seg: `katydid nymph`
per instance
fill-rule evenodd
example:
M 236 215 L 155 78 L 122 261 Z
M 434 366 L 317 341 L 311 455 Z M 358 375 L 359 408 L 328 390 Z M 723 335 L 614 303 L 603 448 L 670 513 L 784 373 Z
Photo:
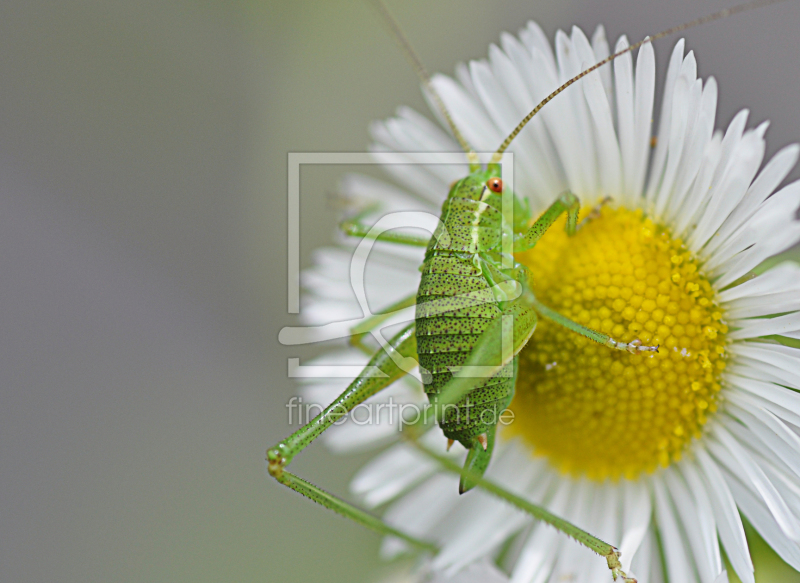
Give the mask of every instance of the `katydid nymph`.
M 645 43 L 717 18 L 775 2 L 770 0 L 741 5 L 659 33 L 610 56 L 572 78 L 539 103 L 501 143 L 487 165 L 483 167 L 430 82 L 427 73 L 391 17 L 382 9 L 452 133 L 466 154 L 470 165 L 469 175 L 453 183 L 442 206 L 438 227 L 431 237 L 413 237 L 405 234 L 377 233 L 357 217 L 343 224 L 345 233 L 352 236 L 426 248 L 417 295 L 397 302 L 390 310 L 416 306 L 416 319 L 388 341 L 388 348 L 373 355 L 364 371 L 379 370 L 380 375 L 361 373 L 337 399 L 309 423 L 267 451 L 268 470 L 279 482 L 332 510 L 382 533 L 400 538 L 416 548 L 436 552 L 435 545 L 408 535 L 285 470 L 292 458 L 349 411 L 409 372 L 408 360 L 418 361 L 431 407 L 404 434 L 412 444 L 441 463 L 446 469 L 460 473 L 459 490 L 462 494 L 477 486 L 551 525 L 607 559 L 613 577 L 634 581 L 622 572 L 617 549 L 483 477 L 493 454 L 497 421 L 513 397 L 517 371 L 517 356 L 534 332 L 539 316 L 614 350 L 623 350 L 643 358 L 659 349 L 634 340 L 627 343 L 577 323 L 539 302 L 530 288 L 528 271 L 514 260 L 514 254 L 531 249 L 555 222 L 566 214 L 566 234 L 573 235 L 584 224 L 578 222 L 580 203 L 574 192 L 563 192 L 536 221 L 503 180 L 501 164 L 503 154 L 522 129 L 549 101 L 584 76 Z M 463 467 L 422 446 L 417 439 L 432 419 L 440 426 L 449 445 L 458 440 L 468 451 Z M 353 334 L 368 331 L 361 325 Z

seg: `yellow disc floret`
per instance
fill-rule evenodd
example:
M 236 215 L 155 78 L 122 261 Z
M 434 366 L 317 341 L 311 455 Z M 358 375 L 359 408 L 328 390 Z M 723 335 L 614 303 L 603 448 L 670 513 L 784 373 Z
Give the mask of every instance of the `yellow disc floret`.
M 721 371 L 725 368 L 727 330 L 711 286 L 685 245 L 638 210 L 604 208 L 599 217 L 586 224 L 574 237 L 566 237 L 562 221 L 549 230 L 535 248 L 516 257 L 530 269 L 532 289 L 541 302 L 577 322 L 627 343 L 637 339 L 646 345 L 660 345 L 659 353 L 631 354 L 606 348 L 542 318 L 531 340 L 520 355 L 518 382 L 512 407 L 516 417 L 506 435 L 517 435 L 564 472 L 596 479 L 632 477 L 678 460 L 691 438 L 699 436 L 708 416 L 717 410 Z

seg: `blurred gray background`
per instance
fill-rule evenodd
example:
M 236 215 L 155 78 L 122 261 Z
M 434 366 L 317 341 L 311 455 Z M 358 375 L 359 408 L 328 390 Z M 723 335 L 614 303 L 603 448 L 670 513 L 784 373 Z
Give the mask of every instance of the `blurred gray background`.
M 296 321 L 286 311 L 286 164 L 288 151 L 364 151 L 369 120 L 388 117 L 401 103 L 424 109 L 415 75 L 368 2 L 153 1 L 85 0 L 58 2 L 7 0 L 0 5 L 0 479 L 0 580 L 6 582 L 216 581 L 371 582 L 388 568 L 376 559 L 378 537 L 296 496 L 264 475 L 264 449 L 288 433 L 284 405 L 295 387 L 287 377 L 287 356 L 311 357 L 319 348 L 284 348 L 276 341 L 279 328 Z M 577 23 L 590 32 L 603 22 L 613 43 L 623 31 L 633 40 L 731 4 L 717 1 L 568 0 L 559 2 L 407 1 L 389 3 L 430 70 L 450 73 L 458 60 L 481 57 L 504 29 L 515 32 L 534 17 L 549 34 Z M 719 125 L 726 125 L 738 108 L 751 107 L 750 125 L 771 118 L 768 154 L 800 138 L 797 98 L 800 93 L 800 5 L 790 2 L 686 32 L 703 76 L 714 74 L 720 85 Z M 308 266 L 312 249 L 329 242 L 338 216 L 325 202 L 344 168 L 317 168 L 302 175 L 301 259 Z M 341 494 L 364 457 L 333 458 L 316 445 L 295 461 L 296 472 Z M 764 564 L 761 581 L 781 579 L 770 555 L 757 548 L 757 564 Z M 662 66 L 674 40 L 658 42 L 656 51 Z

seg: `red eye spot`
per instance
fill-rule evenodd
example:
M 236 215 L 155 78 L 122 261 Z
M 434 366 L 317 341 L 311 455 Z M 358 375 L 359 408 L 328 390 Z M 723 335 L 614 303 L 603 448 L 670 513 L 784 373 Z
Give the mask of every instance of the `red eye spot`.
M 503 184 L 501 179 L 497 178 L 491 178 L 486 184 L 489 189 L 493 192 L 498 193 L 502 193 L 503 188 Z

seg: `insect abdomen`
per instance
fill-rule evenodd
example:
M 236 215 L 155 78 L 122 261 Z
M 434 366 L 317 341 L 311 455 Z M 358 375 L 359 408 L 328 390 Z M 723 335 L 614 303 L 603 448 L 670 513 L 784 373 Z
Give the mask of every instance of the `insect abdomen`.
M 422 268 L 423 273 L 417 296 L 416 325 L 417 349 L 420 366 L 431 374 L 425 390 L 432 402 L 445 384 L 453 377 L 450 368 L 462 366 L 473 349 L 479 337 L 502 312 L 494 297 L 490 284 L 482 273 L 477 250 L 494 239 L 499 239 L 499 229 L 482 219 L 496 219 L 486 212 L 487 206 L 479 201 L 460 199 L 448 199 L 443 208 L 443 226 L 448 235 L 442 237 L 440 232 L 435 235 Z M 476 388 L 455 405 L 447 407 L 441 427 L 446 437 L 466 443 L 473 438 L 486 432 L 497 423 L 498 415 L 509 405 L 514 389 L 513 362 L 494 376 L 484 379 L 476 379 Z

